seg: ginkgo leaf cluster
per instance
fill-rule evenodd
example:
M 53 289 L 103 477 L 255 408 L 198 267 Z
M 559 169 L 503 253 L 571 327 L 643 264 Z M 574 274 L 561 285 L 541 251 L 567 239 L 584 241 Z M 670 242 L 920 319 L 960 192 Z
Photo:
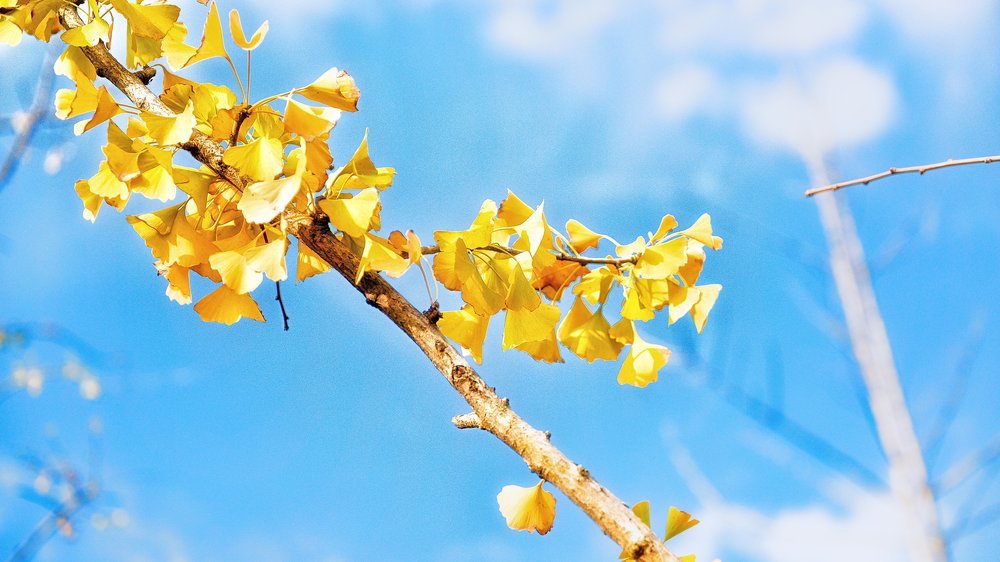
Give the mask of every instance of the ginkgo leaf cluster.
M 335 167 L 328 140 L 343 111 L 356 111 L 360 93 L 351 75 L 336 68 L 325 71 L 312 83 L 252 101 L 226 47 L 228 41 L 249 54 L 261 45 L 269 28 L 264 21 L 248 39 L 237 10 L 230 11 L 226 27 L 215 3 L 209 4 L 199 40 L 193 41 L 176 5 L 122 0 L 88 0 L 76 8 L 84 24 L 60 35 L 67 46 L 54 67 L 74 85 L 56 92 L 56 115 L 75 121 L 77 135 L 102 126 L 106 132 L 105 158 L 92 176 L 75 184 L 87 219 L 93 221 L 104 206 L 122 211 L 134 195 L 169 203 L 166 208 L 127 217 L 151 251 L 172 300 L 193 306 L 203 320 L 230 324 L 242 318 L 264 321 L 263 313 L 253 295 L 265 279 L 279 283 L 288 277 L 286 261 L 294 258 L 297 282 L 330 269 L 316 254 L 290 240 L 287 221 L 297 216 L 323 216 L 360 258 L 357 280 L 368 270 L 398 277 L 433 252 L 433 276 L 446 288 L 460 294 L 464 307 L 443 313 L 438 327 L 480 362 L 489 325 L 502 322 L 502 349 L 516 349 L 542 362 L 561 362 L 564 349 L 586 361 L 622 359 L 617 381 L 640 387 L 655 381 L 671 353 L 645 324 L 664 311 L 669 324 L 689 315 L 700 332 L 722 288 L 717 284 L 698 284 L 708 249 L 719 250 L 722 240 L 714 234 L 707 214 L 682 231 L 672 215 L 663 216 L 655 231 L 624 244 L 570 219 L 563 234 L 551 225 L 542 205 L 530 206 L 511 193 L 499 204 L 487 200 L 467 230 L 433 232 L 436 245 L 423 248 L 415 232 L 380 235 L 382 192 L 393 184 L 394 169 L 376 166 L 369 154 L 367 134 L 349 161 Z M 125 26 L 125 63 L 131 68 L 157 63 L 163 86 L 159 98 L 171 112 L 163 114 L 138 109 L 120 101 L 102 84 L 82 48 L 110 41 L 113 26 Z M 0 38 L 13 45 L 24 33 L 48 41 L 59 28 L 58 9 L 64 4 L 45 0 L 0 0 L 9 6 L 0 16 Z M 204 165 L 194 169 L 175 160 L 186 143 L 200 133 L 224 146 L 222 161 L 241 177 L 239 186 Z M 194 81 L 177 72 L 212 58 L 224 60 L 233 72 L 238 92 L 225 85 Z
M 343 112 L 357 112 L 360 92 L 351 74 L 334 67 L 323 72 L 313 82 L 255 100 L 251 98 L 250 58 L 268 34 L 268 22 L 262 22 L 248 38 L 238 11 L 230 11 L 225 26 L 216 3 L 208 4 L 204 22 L 195 28 L 180 20 L 181 9 L 168 1 L 88 0 L 68 4 L 63 0 L 0 0 L 0 42 L 15 46 L 26 35 L 48 42 L 57 35 L 66 46 L 53 69 L 72 84 L 55 93 L 55 114 L 62 119 L 74 119 L 75 134 L 103 130 L 103 158 L 93 175 L 74 184 L 86 219 L 94 222 L 105 206 L 123 212 L 135 195 L 167 206 L 126 217 L 151 252 L 170 299 L 193 308 L 204 321 L 232 324 L 243 318 L 265 321 L 254 294 L 266 280 L 279 283 L 289 278 L 288 260 L 294 261 L 296 282 L 329 271 L 332 267 L 306 245 L 293 243 L 288 225 L 304 216 L 324 221 L 358 257 L 357 283 L 369 271 L 397 277 L 432 260 L 433 279 L 460 297 L 462 308 L 442 313 L 437 327 L 481 363 L 489 325 L 502 324 L 501 348 L 517 350 L 543 362 L 562 362 L 564 350 L 588 362 L 621 360 L 617 382 L 642 387 L 656 380 L 671 356 L 656 334 L 658 314 L 670 325 L 688 316 L 700 333 L 722 289 L 718 284 L 699 284 L 708 251 L 721 249 L 722 239 L 714 234 L 708 214 L 681 230 L 672 214 L 663 216 L 655 230 L 624 244 L 571 218 L 562 232 L 551 225 L 542 203 L 532 207 L 510 191 L 501 203 L 486 200 L 467 229 L 433 231 L 434 245 L 424 246 L 415 232 L 395 230 L 382 236 L 382 195 L 393 184 L 395 169 L 376 166 L 369 153 L 367 133 L 346 163 L 335 162 L 328 141 Z M 117 27 L 127 69 L 157 68 L 160 100 L 167 110 L 133 106 L 102 84 L 86 49 L 109 44 Z M 496 498 L 510 528 L 548 533 L 555 517 L 555 498 L 539 484 L 530 488 L 506 486 Z M 187 166 L 179 157 L 200 135 L 220 145 L 226 170 Z M 198 63 L 215 64 L 233 74 L 234 86 L 192 80 L 179 73 Z M 665 541 L 698 521 L 671 507 Z M 64 30 L 58 12 L 71 6 L 83 23 Z M 246 53 L 246 76 L 240 74 L 226 44 Z M 650 513 L 646 502 L 633 508 L 648 526 Z

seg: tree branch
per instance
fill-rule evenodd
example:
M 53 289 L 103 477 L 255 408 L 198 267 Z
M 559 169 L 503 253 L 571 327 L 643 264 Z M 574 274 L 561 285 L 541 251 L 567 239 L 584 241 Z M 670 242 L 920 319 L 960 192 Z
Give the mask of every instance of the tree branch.
M 506 400 L 499 397 L 457 352 L 433 323 L 376 273 L 366 273 L 358 284 L 354 284 L 359 258 L 331 232 L 326 222 L 303 216 L 289 217 L 289 232 L 325 260 L 364 295 L 368 303 L 384 314 L 410 337 L 471 407 L 480 420 L 483 429 L 495 435 L 521 456 L 531 470 L 558 488 L 587 514 L 634 559 L 644 561 L 660 560 L 670 562 L 680 562 L 647 526 L 619 499 L 593 479 L 587 469 L 572 462 L 548 440 L 547 435 L 531 426 L 511 410 Z M 99 72 L 143 110 L 169 116 L 173 114 L 146 85 L 112 56 L 103 44 L 82 48 Z M 195 158 L 239 188 L 244 184 L 236 170 L 222 162 L 223 147 L 198 131 L 194 131 L 189 141 L 181 146 Z M 64 26 L 70 28 L 84 24 L 73 6 L 65 6 L 58 10 Z
M 910 173 L 918 173 L 922 175 L 927 172 L 944 168 L 974 164 L 988 164 L 1000 161 L 1000 155 L 987 156 L 955 160 L 951 159 L 945 161 L 932 164 L 899 168 L 894 167 L 882 172 L 865 177 L 827 185 L 810 189 L 805 192 L 805 196 L 812 196 L 819 193 L 838 190 L 847 187 L 857 185 L 867 185 L 872 182 L 892 176 Z
M 833 193 L 816 199 L 822 224 L 830 249 L 830 265 L 846 321 L 853 351 L 868 392 L 868 400 L 882 449 L 888 462 L 890 488 L 914 529 L 913 557 L 922 562 L 946 562 L 948 558 L 937 513 L 934 494 L 929 484 L 927 470 L 901 385 L 888 335 L 873 288 L 863 249 L 850 211 Z M 822 161 L 807 161 L 814 183 L 823 185 L 828 182 Z
M 52 64 L 54 59 L 51 48 L 49 48 L 43 60 L 42 68 L 36 85 L 32 102 L 30 108 L 24 116 L 23 121 L 15 124 L 16 135 L 6 157 L 0 166 L 0 191 L 4 188 L 15 172 L 22 156 L 30 144 L 35 133 L 48 114 L 53 80 Z
M 555 255 L 558 260 L 578 263 L 582 265 L 613 265 L 620 267 L 623 265 L 637 262 L 639 256 L 633 256 L 625 258 L 593 258 L 575 255 L 562 252 L 556 252 Z M 497 244 L 491 244 L 481 248 L 475 248 L 472 250 L 486 250 L 513 255 L 521 251 L 509 247 Z M 421 255 L 430 255 L 439 253 L 441 248 L 437 245 L 425 246 L 421 248 Z

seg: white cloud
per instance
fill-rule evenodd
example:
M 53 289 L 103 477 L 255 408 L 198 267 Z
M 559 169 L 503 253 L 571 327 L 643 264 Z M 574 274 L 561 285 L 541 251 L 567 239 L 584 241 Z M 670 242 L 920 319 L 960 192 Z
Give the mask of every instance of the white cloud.
M 719 78 L 711 67 L 705 65 L 687 64 L 669 72 L 660 79 L 656 92 L 659 114 L 667 120 L 673 122 L 681 122 L 701 113 L 710 113 L 726 102 Z
M 834 149 L 847 147 L 872 140 L 888 128 L 896 111 L 897 97 L 895 86 L 889 75 L 854 57 L 839 57 L 834 59 L 812 65 L 805 74 L 782 73 L 774 81 L 762 82 L 748 88 L 743 95 L 740 109 L 744 126 L 750 137 L 763 143 L 812 156 L 817 156 Z
M 674 0 L 665 4 L 662 12 L 664 17 L 663 40 L 668 52 L 706 51 L 727 54 L 786 57 L 810 54 L 820 50 L 839 46 L 850 40 L 859 32 L 867 17 L 865 7 L 855 0 Z
M 695 552 L 709 559 L 727 554 L 769 562 L 839 562 L 845 560 L 856 562 L 904 562 L 910 559 L 907 553 L 907 536 L 902 514 L 888 493 L 865 490 L 841 480 L 830 484 L 830 496 L 837 500 L 834 506 L 818 504 L 788 508 L 769 514 L 752 507 L 717 500 L 703 505 L 696 512 L 702 523 L 685 538 L 684 550 Z
M 999 6 L 997 0 L 950 0 L 946 2 L 930 0 L 877 0 L 879 4 L 893 23 L 909 38 L 924 46 L 938 49 L 960 43 L 973 42 L 979 33 L 989 26 L 994 26 Z M 939 43 L 940 39 L 947 39 L 946 44 Z
M 855 562 L 905 562 L 910 560 L 907 549 L 910 542 L 904 514 L 888 491 L 863 488 L 844 478 L 829 481 L 822 489 L 826 501 L 780 509 L 772 513 L 725 499 L 710 483 L 684 448 L 668 435 L 666 439 L 673 444 L 672 459 L 679 473 L 701 504 L 694 512 L 702 523 L 677 540 L 682 552 L 696 552 L 699 558 L 750 559 L 765 562 L 839 562 L 846 559 Z
M 486 27 L 486 34 L 491 43 L 500 50 L 529 59 L 549 61 L 564 59 L 579 53 L 596 40 L 598 34 L 612 23 L 621 10 L 615 3 L 598 0 L 510 0 L 497 3 L 496 9 Z

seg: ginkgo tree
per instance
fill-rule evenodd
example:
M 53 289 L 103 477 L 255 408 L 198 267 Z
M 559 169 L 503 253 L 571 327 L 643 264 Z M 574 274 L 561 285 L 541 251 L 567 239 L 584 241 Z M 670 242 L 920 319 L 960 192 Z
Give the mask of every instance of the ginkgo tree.
M 348 160 L 337 167 L 327 141 L 343 112 L 356 112 L 360 93 L 351 74 L 333 67 L 309 84 L 254 100 L 251 96 L 251 54 L 262 42 L 269 28 L 266 21 L 248 38 L 236 9 L 228 14 L 228 36 L 246 61 L 230 56 L 218 6 L 208 5 L 200 41 L 191 41 L 179 7 L 163 0 L 0 0 L 0 42 L 16 46 L 26 34 L 42 41 L 61 40 L 66 45 L 53 70 L 73 84 L 56 92 L 55 113 L 61 119 L 76 119 L 75 134 L 105 130 L 104 158 L 93 175 L 74 184 L 86 219 L 94 222 L 105 206 L 123 212 L 134 195 L 162 202 L 166 207 L 126 218 L 152 253 L 170 299 L 193 308 L 203 321 L 232 324 L 242 319 L 265 321 L 254 295 L 266 278 L 275 283 L 279 301 L 288 261 L 294 261 L 296 282 L 335 269 L 415 342 L 473 410 L 452 420 L 460 428 L 479 428 L 494 434 L 520 455 L 541 480 L 533 487 L 506 486 L 496 497 L 510 528 L 547 533 L 553 525 L 556 498 L 542 487 L 547 480 L 583 509 L 622 549 L 622 560 L 679 560 L 662 543 L 698 521 L 671 507 L 663 540 L 649 528 L 649 503 L 628 507 L 553 446 L 548 435 L 528 425 L 476 373 L 449 339 L 480 364 L 489 324 L 502 324 L 502 349 L 515 349 L 543 362 L 561 362 L 565 350 L 587 361 L 621 361 L 617 382 L 641 387 L 656 381 L 671 351 L 644 338 L 648 322 L 664 311 L 670 324 L 689 316 L 700 333 L 722 287 L 698 282 L 708 253 L 723 245 L 705 214 L 683 230 L 669 213 L 653 230 L 624 244 L 570 219 L 563 232 L 549 224 L 543 205 L 531 206 L 509 191 L 499 204 L 486 199 L 466 229 L 434 231 L 432 245 L 425 245 L 414 231 L 392 230 L 384 236 L 380 216 L 384 191 L 393 184 L 395 170 L 374 165 L 366 136 Z M 414 268 L 460 296 L 463 306 L 454 311 L 418 310 L 383 278 L 400 276 Z M 182 77 L 181 70 L 214 57 L 226 60 L 236 88 Z M 156 75 L 162 84 L 158 95 L 149 87 Z

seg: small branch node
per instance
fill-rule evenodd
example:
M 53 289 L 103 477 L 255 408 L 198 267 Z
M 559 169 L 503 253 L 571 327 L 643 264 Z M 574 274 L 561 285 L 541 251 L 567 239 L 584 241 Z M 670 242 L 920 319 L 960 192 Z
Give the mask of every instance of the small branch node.
M 482 429 L 481 420 L 477 414 L 471 412 L 466 414 L 456 416 L 452 418 L 451 422 L 459 429 Z

